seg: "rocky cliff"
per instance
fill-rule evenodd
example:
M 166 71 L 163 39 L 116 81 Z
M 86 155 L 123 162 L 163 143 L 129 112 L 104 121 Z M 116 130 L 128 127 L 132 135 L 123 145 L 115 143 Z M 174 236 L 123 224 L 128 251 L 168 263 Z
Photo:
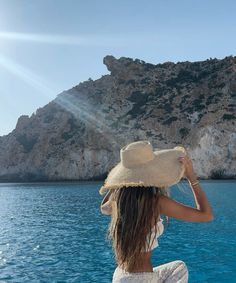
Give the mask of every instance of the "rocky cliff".
M 112 56 L 105 56 L 104 63 L 111 73 L 96 80 L 89 80 L 61 93 L 51 102 L 29 117 L 24 115 L 19 118 L 15 129 L 7 135 L 0 137 L 0 181 L 19 181 L 76 180 L 101 179 L 105 177 L 107 172 L 119 159 L 119 148 L 130 142 L 149 139 L 155 148 L 163 149 L 178 145 L 182 145 L 186 147 L 194 161 L 194 167 L 198 175 L 203 178 L 235 178 L 236 172 L 236 57 L 227 57 L 222 60 L 214 59 L 198 62 L 183 62 L 175 63 L 169 62 L 155 65 L 124 57 L 117 59 Z

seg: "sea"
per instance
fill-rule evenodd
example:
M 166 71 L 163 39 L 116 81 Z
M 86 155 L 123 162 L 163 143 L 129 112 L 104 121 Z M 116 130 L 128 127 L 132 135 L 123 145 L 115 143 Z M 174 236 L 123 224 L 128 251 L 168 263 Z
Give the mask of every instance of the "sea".
M 116 266 L 111 244 L 107 238 L 107 230 L 111 216 L 102 215 L 100 211 L 100 204 L 103 197 L 98 192 L 103 182 L 65 182 L 63 183 L 0 183 L 0 283 L 7 282 L 27 283 L 40 282 L 74 282 L 89 283 L 93 282 L 106 283 L 111 282 L 113 273 Z M 236 282 L 236 181 L 232 180 L 201 180 L 201 185 L 207 196 L 212 207 L 214 215 L 214 221 L 202 223 L 192 223 L 171 218 L 162 235 L 159 239 L 159 247 L 154 250 L 152 261 L 154 267 L 175 260 L 183 260 L 187 265 L 189 272 L 189 282 L 204 283 L 232 283 Z M 183 181 L 178 186 L 170 187 L 171 197 L 188 205 L 194 206 L 193 195 L 187 182 Z

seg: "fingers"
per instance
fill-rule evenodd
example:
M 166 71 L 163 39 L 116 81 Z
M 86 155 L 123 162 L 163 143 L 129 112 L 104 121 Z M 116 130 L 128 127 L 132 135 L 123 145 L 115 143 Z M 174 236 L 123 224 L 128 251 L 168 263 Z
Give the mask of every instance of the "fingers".
M 186 162 L 187 158 L 187 156 L 181 156 L 177 158 L 179 159 L 178 160 L 182 162 Z
M 178 157 L 178 160 L 185 165 L 190 165 L 192 162 L 189 156 L 187 154 L 186 156 L 182 156 Z
M 186 160 L 190 159 L 189 160 L 191 159 L 189 155 L 188 154 L 187 152 L 185 155 L 181 155 L 181 156 L 177 158 L 179 159 L 188 159 Z

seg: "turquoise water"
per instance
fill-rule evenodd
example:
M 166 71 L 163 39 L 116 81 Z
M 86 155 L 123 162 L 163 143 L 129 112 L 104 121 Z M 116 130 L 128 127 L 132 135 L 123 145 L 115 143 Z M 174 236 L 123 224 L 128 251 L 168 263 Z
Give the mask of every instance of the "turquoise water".
M 96 282 L 106 283 L 111 281 L 115 264 L 110 244 L 105 239 L 106 231 L 109 221 L 109 216 L 100 215 L 99 205 L 102 197 L 97 193 L 101 183 L 97 182 L 90 183 L 30 184 L 0 184 L 0 282 Z M 167 228 L 159 240 L 160 245 L 155 251 L 153 257 L 153 265 L 158 265 L 170 261 L 178 259 L 184 260 L 189 268 L 190 276 L 189 282 L 212 282 L 216 283 L 229 282 L 236 282 L 236 215 L 235 211 L 236 193 L 236 182 L 230 181 L 202 181 L 201 183 L 212 205 L 215 218 L 213 222 L 207 223 L 190 223 L 171 219 Z M 172 187 L 172 193 L 175 198 L 188 204 L 193 204 L 191 192 L 185 182 L 185 189 L 181 190 L 176 187 Z

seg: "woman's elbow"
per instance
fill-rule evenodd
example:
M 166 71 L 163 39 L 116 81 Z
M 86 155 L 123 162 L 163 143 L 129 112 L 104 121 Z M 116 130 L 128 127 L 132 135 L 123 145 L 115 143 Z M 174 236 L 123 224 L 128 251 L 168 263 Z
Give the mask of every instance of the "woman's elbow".
M 208 217 L 208 221 L 213 221 L 214 219 L 214 215 L 212 214 Z
M 210 222 L 214 220 L 214 216 L 213 213 L 208 213 L 210 214 L 205 214 L 203 218 L 203 221 L 201 222 Z

